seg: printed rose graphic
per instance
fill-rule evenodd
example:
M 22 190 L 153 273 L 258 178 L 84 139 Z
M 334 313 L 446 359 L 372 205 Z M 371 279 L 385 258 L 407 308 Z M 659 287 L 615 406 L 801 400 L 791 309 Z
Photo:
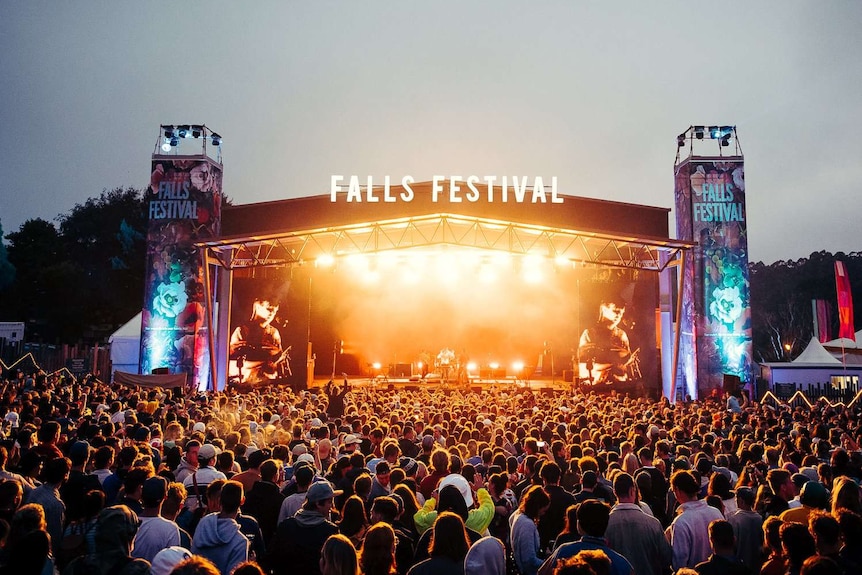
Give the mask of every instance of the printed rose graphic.
M 157 288 L 155 297 L 153 301 L 153 312 L 168 318 L 175 318 L 185 307 L 187 303 L 187 295 L 185 291 L 185 287 L 182 282 L 178 282 L 167 284 L 162 281 Z
M 717 287 L 713 292 L 713 301 L 711 302 L 709 311 L 712 316 L 724 323 L 731 324 L 741 317 L 743 309 L 743 303 L 738 287 L 728 287 L 723 289 Z

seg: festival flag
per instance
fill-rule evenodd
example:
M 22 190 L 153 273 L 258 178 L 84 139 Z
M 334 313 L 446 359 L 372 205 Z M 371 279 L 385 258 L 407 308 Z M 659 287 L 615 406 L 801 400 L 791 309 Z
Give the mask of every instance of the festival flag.
M 832 339 L 830 332 L 831 321 L 830 316 L 830 310 L 826 300 L 820 299 L 812 299 L 812 312 L 814 327 L 814 332 L 822 344 Z
M 836 283 L 839 318 L 839 338 L 847 338 L 855 342 L 855 337 L 852 299 L 850 285 L 845 264 L 841 261 L 835 261 L 835 268 Z

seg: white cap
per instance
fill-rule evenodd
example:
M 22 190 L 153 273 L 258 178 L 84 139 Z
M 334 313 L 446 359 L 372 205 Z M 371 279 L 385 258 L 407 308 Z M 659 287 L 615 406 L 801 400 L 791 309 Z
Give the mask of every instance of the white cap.
M 201 422 L 196 422 L 193 426 L 192 431 L 195 432 L 205 432 L 206 428 L 206 427 L 205 423 Z
M 176 546 L 172 546 L 163 549 L 156 554 L 152 560 L 150 572 L 154 575 L 167 575 L 173 571 L 174 567 L 182 561 L 192 556 L 191 552 L 182 547 Z

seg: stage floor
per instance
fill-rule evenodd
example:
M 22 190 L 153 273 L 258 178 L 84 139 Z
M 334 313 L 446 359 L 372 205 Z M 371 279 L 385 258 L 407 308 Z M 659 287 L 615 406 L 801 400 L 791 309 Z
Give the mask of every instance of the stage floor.
M 469 383 L 471 390 L 476 391 L 496 390 L 501 391 L 509 390 L 516 391 L 530 390 L 539 391 L 556 391 L 563 392 L 574 390 L 574 383 L 564 381 L 562 377 L 553 378 L 549 377 L 535 377 L 528 379 L 516 379 L 512 377 L 489 379 L 472 378 Z M 445 383 L 439 378 L 429 378 L 425 380 L 412 378 L 358 377 L 348 375 L 347 379 L 352 387 L 377 389 L 432 390 L 449 390 L 462 389 L 465 387 L 453 381 Z M 322 388 L 330 380 L 316 375 L 312 388 Z M 341 384 L 344 379 L 342 375 L 335 379 L 336 384 Z

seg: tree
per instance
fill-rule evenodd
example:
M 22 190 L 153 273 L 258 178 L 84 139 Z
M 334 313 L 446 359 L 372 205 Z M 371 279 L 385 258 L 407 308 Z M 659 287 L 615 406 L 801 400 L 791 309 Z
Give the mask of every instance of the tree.
M 16 272 L 15 268 L 8 259 L 8 254 L 6 246 L 3 242 L 3 234 L 2 221 L 0 221 L 0 292 L 10 285 L 14 282 Z

